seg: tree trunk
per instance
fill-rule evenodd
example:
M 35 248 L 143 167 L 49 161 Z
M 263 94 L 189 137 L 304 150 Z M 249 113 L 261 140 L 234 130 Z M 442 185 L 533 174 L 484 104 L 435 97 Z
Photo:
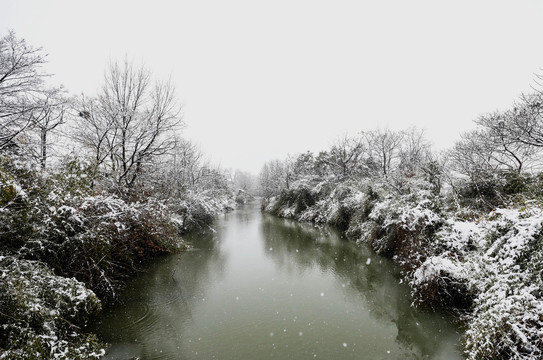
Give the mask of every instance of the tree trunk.
M 47 132 L 44 128 L 41 131 L 41 154 L 40 158 L 41 172 L 45 171 L 46 166 L 47 152 Z

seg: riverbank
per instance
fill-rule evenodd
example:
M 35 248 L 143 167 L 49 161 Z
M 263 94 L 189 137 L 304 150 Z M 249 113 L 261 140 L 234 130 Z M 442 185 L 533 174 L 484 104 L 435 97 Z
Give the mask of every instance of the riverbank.
M 462 342 L 467 359 L 538 359 L 543 352 L 542 332 L 543 322 L 543 302 L 542 298 L 543 280 L 541 276 L 543 253 L 543 214 L 540 201 L 522 201 L 486 212 L 469 208 L 452 206 L 451 199 L 437 193 L 432 183 L 414 179 L 404 184 L 401 192 L 384 181 L 328 181 L 321 178 L 306 178 L 291 185 L 263 203 L 263 208 L 266 212 L 286 218 L 336 226 L 352 240 L 369 245 L 376 252 L 392 259 L 402 267 L 402 279 L 411 286 L 414 305 L 428 306 L 454 312 L 466 327 Z
M 84 332 L 85 327 L 100 311 L 104 303 L 115 302 L 127 279 L 139 274 L 144 264 L 162 255 L 182 252 L 187 247 L 180 235 L 207 227 L 217 214 L 235 206 L 234 197 L 226 191 L 221 193 L 200 191 L 187 192 L 181 197 L 164 200 L 150 194 L 122 196 L 110 191 L 94 189 L 91 170 L 82 163 L 74 160 L 65 164 L 53 173 L 41 174 L 24 163 L 9 157 L 2 157 L 0 167 L 0 322 L 2 329 L 0 336 L 0 359 L 98 359 L 104 354 L 105 344 L 93 334 Z

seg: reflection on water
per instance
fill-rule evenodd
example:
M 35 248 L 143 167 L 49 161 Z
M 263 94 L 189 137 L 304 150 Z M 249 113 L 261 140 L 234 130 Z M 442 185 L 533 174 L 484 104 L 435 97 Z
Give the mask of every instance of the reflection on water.
M 124 305 L 107 310 L 95 325 L 97 332 L 112 345 L 106 359 L 127 359 L 135 356 L 145 359 L 461 359 L 456 348 L 458 340 L 457 329 L 441 314 L 418 312 L 411 308 L 408 288 L 399 284 L 397 268 L 386 259 L 342 239 L 338 233 L 327 227 L 319 228 L 260 214 L 256 203 L 218 218 L 214 232 L 189 236 L 194 249 L 183 254 L 165 258 L 152 265 L 149 271 L 132 281 L 123 295 Z

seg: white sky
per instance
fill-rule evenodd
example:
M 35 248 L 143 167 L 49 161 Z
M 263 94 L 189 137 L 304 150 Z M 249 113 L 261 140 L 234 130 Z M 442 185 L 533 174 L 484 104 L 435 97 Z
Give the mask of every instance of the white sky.
M 506 108 L 523 92 L 529 92 L 535 75 L 543 65 L 543 0 L 382 1 L 255 0 L 133 1 L 86 1 L 0 0 L 0 35 L 12 28 L 33 46 L 42 46 L 49 54 L 49 70 L 55 74 L 55 82 L 62 83 L 73 93 L 94 94 L 100 85 L 105 67 L 112 60 L 122 60 L 125 56 L 143 62 L 160 78 L 172 77 L 184 109 L 185 135 L 199 144 L 212 161 L 226 168 L 237 168 L 257 174 L 265 161 L 308 150 L 325 150 L 339 135 L 382 127 L 397 129 L 415 126 L 425 129 L 437 149 L 448 147 L 483 113 Z

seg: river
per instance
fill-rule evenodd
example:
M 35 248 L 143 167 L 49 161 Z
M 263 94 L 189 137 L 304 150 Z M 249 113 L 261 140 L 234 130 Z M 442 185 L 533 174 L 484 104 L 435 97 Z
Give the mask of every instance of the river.
M 160 259 L 152 263 L 147 270 L 130 281 L 123 295 L 124 304 L 106 309 L 93 327 L 100 337 L 111 344 L 105 359 L 128 359 L 135 356 L 144 359 L 423 359 L 447 360 L 463 359 L 458 349 L 459 331 L 448 317 L 442 314 L 412 309 L 408 286 L 400 283 L 398 269 L 392 262 L 366 249 L 343 239 L 339 233 L 328 227 L 319 228 L 262 214 L 256 201 L 218 218 L 209 233 L 188 235 L 186 239 L 194 246 L 189 252 Z

